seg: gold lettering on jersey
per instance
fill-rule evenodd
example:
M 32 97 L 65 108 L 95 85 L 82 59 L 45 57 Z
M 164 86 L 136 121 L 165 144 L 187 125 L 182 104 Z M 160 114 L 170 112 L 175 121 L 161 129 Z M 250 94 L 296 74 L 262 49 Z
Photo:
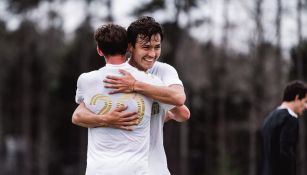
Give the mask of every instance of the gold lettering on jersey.
M 133 94 L 131 93 L 125 93 L 127 94 L 122 94 L 124 95 L 120 96 L 117 102 L 116 108 L 117 106 L 117 108 L 122 107 L 123 107 L 129 98 L 130 100 L 133 96 Z
M 109 112 L 112 106 L 112 101 L 110 97 L 109 96 L 101 95 L 103 94 L 98 94 L 94 96 L 93 96 L 91 100 L 90 105 L 95 105 L 97 100 L 102 100 L 104 102 L 104 106 L 102 108 L 99 112 L 98 114 L 105 114 Z
M 136 102 L 137 103 L 138 111 L 139 119 L 139 123 L 141 122 L 144 116 L 145 110 L 145 103 L 143 97 L 138 94 L 136 94 L 133 98 Z
M 127 93 L 122 95 L 117 99 L 116 108 L 117 106 L 117 108 L 125 105 L 129 99 L 133 99 L 136 103 L 137 107 L 137 113 L 139 117 L 139 121 L 138 125 L 141 122 L 144 116 L 145 110 L 145 104 L 144 100 L 141 95 L 134 93 Z M 105 114 L 109 112 L 112 106 L 112 102 L 111 97 L 100 94 L 96 94 L 96 95 L 92 97 L 90 104 L 91 105 L 95 105 L 97 100 L 102 100 L 104 103 L 104 105 L 100 111 L 99 114 Z
M 153 102 L 152 107 L 151 115 L 154 115 L 159 113 L 160 107 L 158 103 L 159 102 Z
M 143 98 L 139 94 L 133 93 L 127 93 L 119 97 L 119 98 L 117 102 L 117 106 L 116 104 L 117 107 L 124 106 L 129 99 L 131 99 L 135 100 L 135 101 L 137 105 L 137 111 L 138 109 L 137 113 L 139 117 L 139 121 L 138 125 L 141 122 L 144 116 L 145 110 L 145 103 Z

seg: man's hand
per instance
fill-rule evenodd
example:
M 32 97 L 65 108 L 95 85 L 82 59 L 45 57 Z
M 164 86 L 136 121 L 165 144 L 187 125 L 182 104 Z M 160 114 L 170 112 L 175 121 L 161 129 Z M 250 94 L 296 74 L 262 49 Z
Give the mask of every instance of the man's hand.
M 170 120 L 174 120 L 178 122 L 182 122 L 187 121 L 190 117 L 190 112 L 188 108 L 184 105 L 180 106 L 177 106 L 172 109 L 165 114 L 165 117 L 164 122 L 166 122 Z
M 132 126 L 135 125 L 137 125 L 139 122 L 139 118 L 136 112 L 125 112 L 125 111 L 127 108 L 127 106 L 123 106 L 119 107 L 110 112 L 111 113 L 106 114 L 104 119 L 108 127 L 119 128 L 119 129 L 132 130 Z
M 133 92 L 134 90 L 134 85 L 136 81 L 136 79 L 128 72 L 124 70 L 120 69 L 119 72 L 124 75 L 122 76 L 107 76 L 105 80 L 104 81 L 105 83 L 109 83 L 105 85 L 106 88 L 110 88 L 114 89 L 110 92 L 110 94 L 119 93 L 126 93 Z

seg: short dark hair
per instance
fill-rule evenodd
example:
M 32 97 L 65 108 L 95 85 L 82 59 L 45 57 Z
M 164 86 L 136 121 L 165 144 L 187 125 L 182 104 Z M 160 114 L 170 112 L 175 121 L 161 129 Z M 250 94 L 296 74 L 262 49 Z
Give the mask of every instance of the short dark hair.
M 94 36 L 96 42 L 100 50 L 106 55 L 116 55 L 118 54 L 123 55 L 126 53 L 128 46 L 128 42 L 126 29 L 118 25 L 114 24 L 107 24 L 100 27 L 95 31 Z
M 287 101 L 287 102 L 295 100 L 295 98 L 298 94 L 298 98 L 301 99 L 305 98 L 307 93 L 307 87 L 305 83 L 301 81 L 297 80 L 295 80 L 287 84 L 285 88 L 283 97 L 283 101 Z
M 138 36 L 140 36 L 145 40 L 150 41 L 151 37 L 156 34 L 160 34 L 161 40 L 162 42 L 163 38 L 163 31 L 161 25 L 157 22 L 156 22 L 154 18 L 147 16 L 142 16 L 135 21 L 130 24 L 127 30 L 128 40 L 128 42 L 132 44 L 132 46 L 135 46 L 136 42 Z

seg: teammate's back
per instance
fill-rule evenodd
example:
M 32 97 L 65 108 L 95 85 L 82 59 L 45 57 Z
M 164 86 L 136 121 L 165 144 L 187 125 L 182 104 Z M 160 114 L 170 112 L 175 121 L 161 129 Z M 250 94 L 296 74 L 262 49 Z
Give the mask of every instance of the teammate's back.
M 78 80 L 76 99 L 78 103 L 83 101 L 88 109 L 96 113 L 103 114 L 107 113 L 111 110 L 121 105 L 128 105 L 128 111 L 136 111 L 140 117 L 139 124 L 135 126 L 133 131 L 129 131 L 107 127 L 89 128 L 88 133 L 87 174 L 123 174 L 132 175 L 147 174 L 148 170 L 148 157 L 150 132 L 150 120 L 152 104 L 152 99 L 139 94 L 131 93 L 108 94 L 109 90 L 104 87 L 103 79 L 108 75 L 119 75 L 119 69 L 123 69 L 129 72 L 139 81 L 157 85 L 162 85 L 162 82 L 154 76 L 140 71 L 126 63 L 119 65 L 114 65 L 108 64 L 104 67 L 98 70 L 82 74 Z

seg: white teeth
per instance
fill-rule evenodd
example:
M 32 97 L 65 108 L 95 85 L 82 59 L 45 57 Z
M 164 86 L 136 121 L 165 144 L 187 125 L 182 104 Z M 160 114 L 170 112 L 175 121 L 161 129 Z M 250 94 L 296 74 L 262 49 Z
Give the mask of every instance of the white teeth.
M 145 61 L 152 62 L 154 61 L 154 59 L 144 58 Z

